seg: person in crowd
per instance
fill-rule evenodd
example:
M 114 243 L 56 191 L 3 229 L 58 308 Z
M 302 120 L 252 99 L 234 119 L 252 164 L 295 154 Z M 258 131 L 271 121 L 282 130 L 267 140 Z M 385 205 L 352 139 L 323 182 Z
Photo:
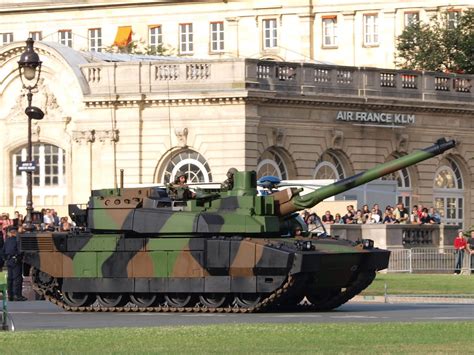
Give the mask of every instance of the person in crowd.
M 419 223 L 422 224 L 435 224 L 434 220 L 431 217 L 428 213 L 428 209 L 427 208 L 423 208 L 421 218 L 419 219 Z
M 342 218 L 344 224 L 352 224 L 354 223 L 353 214 L 349 211 L 347 211 L 347 212 Z
M 8 301 L 24 301 L 28 300 L 22 295 L 22 256 L 18 250 L 17 235 L 17 227 L 9 226 L 7 233 L 7 238 L 5 241 L 3 248 L 3 254 L 5 258 L 8 272 L 8 280 L 7 284 L 8 294 Z
M 441 222 L 441 217 L 440 215 L 434 207 L 430 207 L 429 212 L 429 214 L 431 218 L 435 224 L 440 224 Z
M 55 209 L 51 209 L 51 214 L 53 221 L 53 222 L 55 226 L 59 226 L 60 222 L 60 218 L 58 216 L 57 211 L 56 213 Z
M 13 226 L 18 227 L 21 225 L 22 225 L 23 221 L 22 215 L 18 212 L 20 211 L 15 211 L 14 214 L 14 218 L 12 220 Z
M 379 215 L 379 221 L 382 221 L 383 217 L 383 214 L 381 210 L 380 209 L 379 204 L 375 204 L 373 205 L 373 209 L 372 213 L 374 213 L 374 212 Z
M 413 224 L 419 224 L 418 209 L 417 205 L 414 205 L 411 212 L 410 217 L 410 223 Z
M 379 217 L 378 214 L 371 212 L 368 215 L 368 216 L 365 223 L 368 224 L 377 224 L 378 222 Z
M 362 212 L 364 220 L 367 220 L 370 213 L 371 213 L 371 209 L 370 211 L 368 205 L 364 204 L 362 208 Z
M 336 213 L 334 217 L 334 224 L 344 224 L 344 222 L 339 213 Z
M 470 237 L 467 242 L 467 247 L 466 249 L 470 256 L 470 260 L 471 274 L 474 274 L 474 229 L 470 231 Z
M 61 217 L 59 226 L 59 230 L 62 232 L 66 231 L 70 231 L 72 226 L 71 225 L 69 221 L 68 217 Z
M 2 223 L 1 225 L 3 237 L 4 240 L 6 240 L 7 236 L 7 231 L 9 227 L 13 225 L 13 221 L 9 218 L 9 214 L 7 213 L 2 213 L 1 218 Z
M 352 218 L 354 217 L 356 212 L 353 205 L 348 205 L 347 207 L 346 205 L 347 212 L 350 213 Z
M 52 215 L 51 209 L 47 208 L 44 213 L 43 216 L 43 222 L 45 226 L 45 228 L 51 224 L 55 225 L 54 224 L 54 219 Z
M 385 216 L 383 220 L 383 223 L 386 224 L 394 224 L 396 223 L 396 219 L 393 215 L 392 209 L 390 208 L 386 208 Z M 390 207 L 389 205 L 388 207 Z
M 456 237 L 454 241 L 455 255 L 455 269 L 454 274 L 460 274 L 461 272 L 462 266 L 463 264 L 464 254 L 467 248 L 467 242 L 465 238 L 464 237 L 462 229 L 459 229 Z
M 372 221 L 369 223 L 381 223 L 381 217 L 378 212 L 380 211 L 375 208 L 375 204 L 370 214 L 370 216 L 369 220 Z
M 409 219 L 409 215 L 407 209 L 405 208 L 403 203 L 398 203 L 397 206 L 393 212 L 393 214 L 397 222 L 397 223 L 402 224 L 407 224 L 407 223 Z
M 417 206 L 418 210 L 417 208 L 418 219 L 420 220 L 422 216 L 423 208 L 424 208 L 422 204 L 420 204 Z
M 367 221 L 366 220 L 362 211 L 361 210 L 357 210 L 353 220 L 355 221 L 352 223 L 359 224 L 363 224 Z
M 324 215 L 322 217 L 322 222 L 325 224 L 334 224 L 335 222 L 335 220 L 333 216 L 330 212 L 331 211 L 326 211 Z

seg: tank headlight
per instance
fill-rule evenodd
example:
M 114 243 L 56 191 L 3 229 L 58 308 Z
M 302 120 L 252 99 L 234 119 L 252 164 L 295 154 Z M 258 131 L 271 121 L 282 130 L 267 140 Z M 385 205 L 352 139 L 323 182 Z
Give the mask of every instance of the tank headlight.
M 372 249 L 374 246 L 374 241 L 370 239 L 363 239 L 362 241 L 363 249 Z

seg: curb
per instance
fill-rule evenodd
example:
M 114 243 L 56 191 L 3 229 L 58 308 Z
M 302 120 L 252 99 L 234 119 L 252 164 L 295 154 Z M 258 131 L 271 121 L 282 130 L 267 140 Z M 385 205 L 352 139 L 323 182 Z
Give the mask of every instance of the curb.
M 474 298 L 465 298 L 453 296 L 452 297 L 440 296 L 428 296 L 406 295 L 398 295 L 376 296 L 368 296 L 358 295 L 351 299 L 351 302 L 366 303 L 430 303 L 437 304 L 441 303 L 448 304 L 474 304 Z

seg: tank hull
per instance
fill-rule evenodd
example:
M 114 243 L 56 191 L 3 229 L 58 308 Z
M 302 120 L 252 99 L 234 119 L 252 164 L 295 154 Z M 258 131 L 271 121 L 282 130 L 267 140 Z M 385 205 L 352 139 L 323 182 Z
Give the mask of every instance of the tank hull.
M 370 284 L 377 270 L 387 268 L 390 252 L 376 248 L 364 249 L 347 241 L 331 239 L 254 238 L 234 236 L 194 237 L 159 236 L 146 238 L 120 234 L 62 233 L 27 233 L 20 236 L 20 247 L 24 254 L 24 262 L 31 266 L 33 283 L 37 291 L 51 301 L 68 310 L 92 311 L 109 310 L 144 310 L 159 311 L 171 309 L 184 311 L 225 310 L 248 312 L 295 307 L 305 299 L 306 309 L 325 310 L 334 308 L 345 302 Z M 310 242 L 310 247 L 304 251 L 303 242 Z

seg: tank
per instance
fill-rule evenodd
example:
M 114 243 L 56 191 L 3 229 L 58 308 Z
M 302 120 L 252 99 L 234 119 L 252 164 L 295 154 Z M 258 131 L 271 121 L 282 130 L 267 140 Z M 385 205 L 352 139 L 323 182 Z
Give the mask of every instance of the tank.
M 327 198 L 437 155 L 455 146 L 455 142 L 440 139 L 433 145 L 304 195 L 301 188 L 290 188 L 266 195 L 258 195 L 256 173 L 252 171 L 233 172 L 219 190 L 200 190 L 189 200 L 172 199 L 168 190 L 160 187 L 120 188 L 93 190 L 87 206 L 70 205 L 70 215 L 77 225 L 73 230 L 66 232 L 27 232 L 20 234 L 19 241 L 25 264 L 30 267 L 33 285 L 36 291 L 48 300 L 69 311 L 232 312 L 254 312 L 268 310 L 288 310 L 296 308 L 319 311 L 334 309 L 346 302 L 370 285 L 378 271 L 388 268 L 390 252 L 374 247 L 373 240 L 348 241 L 309 231 L 297 211 L 313 206 Z M 296 236 L 292 233 L 297 229 L 302 230 Z

